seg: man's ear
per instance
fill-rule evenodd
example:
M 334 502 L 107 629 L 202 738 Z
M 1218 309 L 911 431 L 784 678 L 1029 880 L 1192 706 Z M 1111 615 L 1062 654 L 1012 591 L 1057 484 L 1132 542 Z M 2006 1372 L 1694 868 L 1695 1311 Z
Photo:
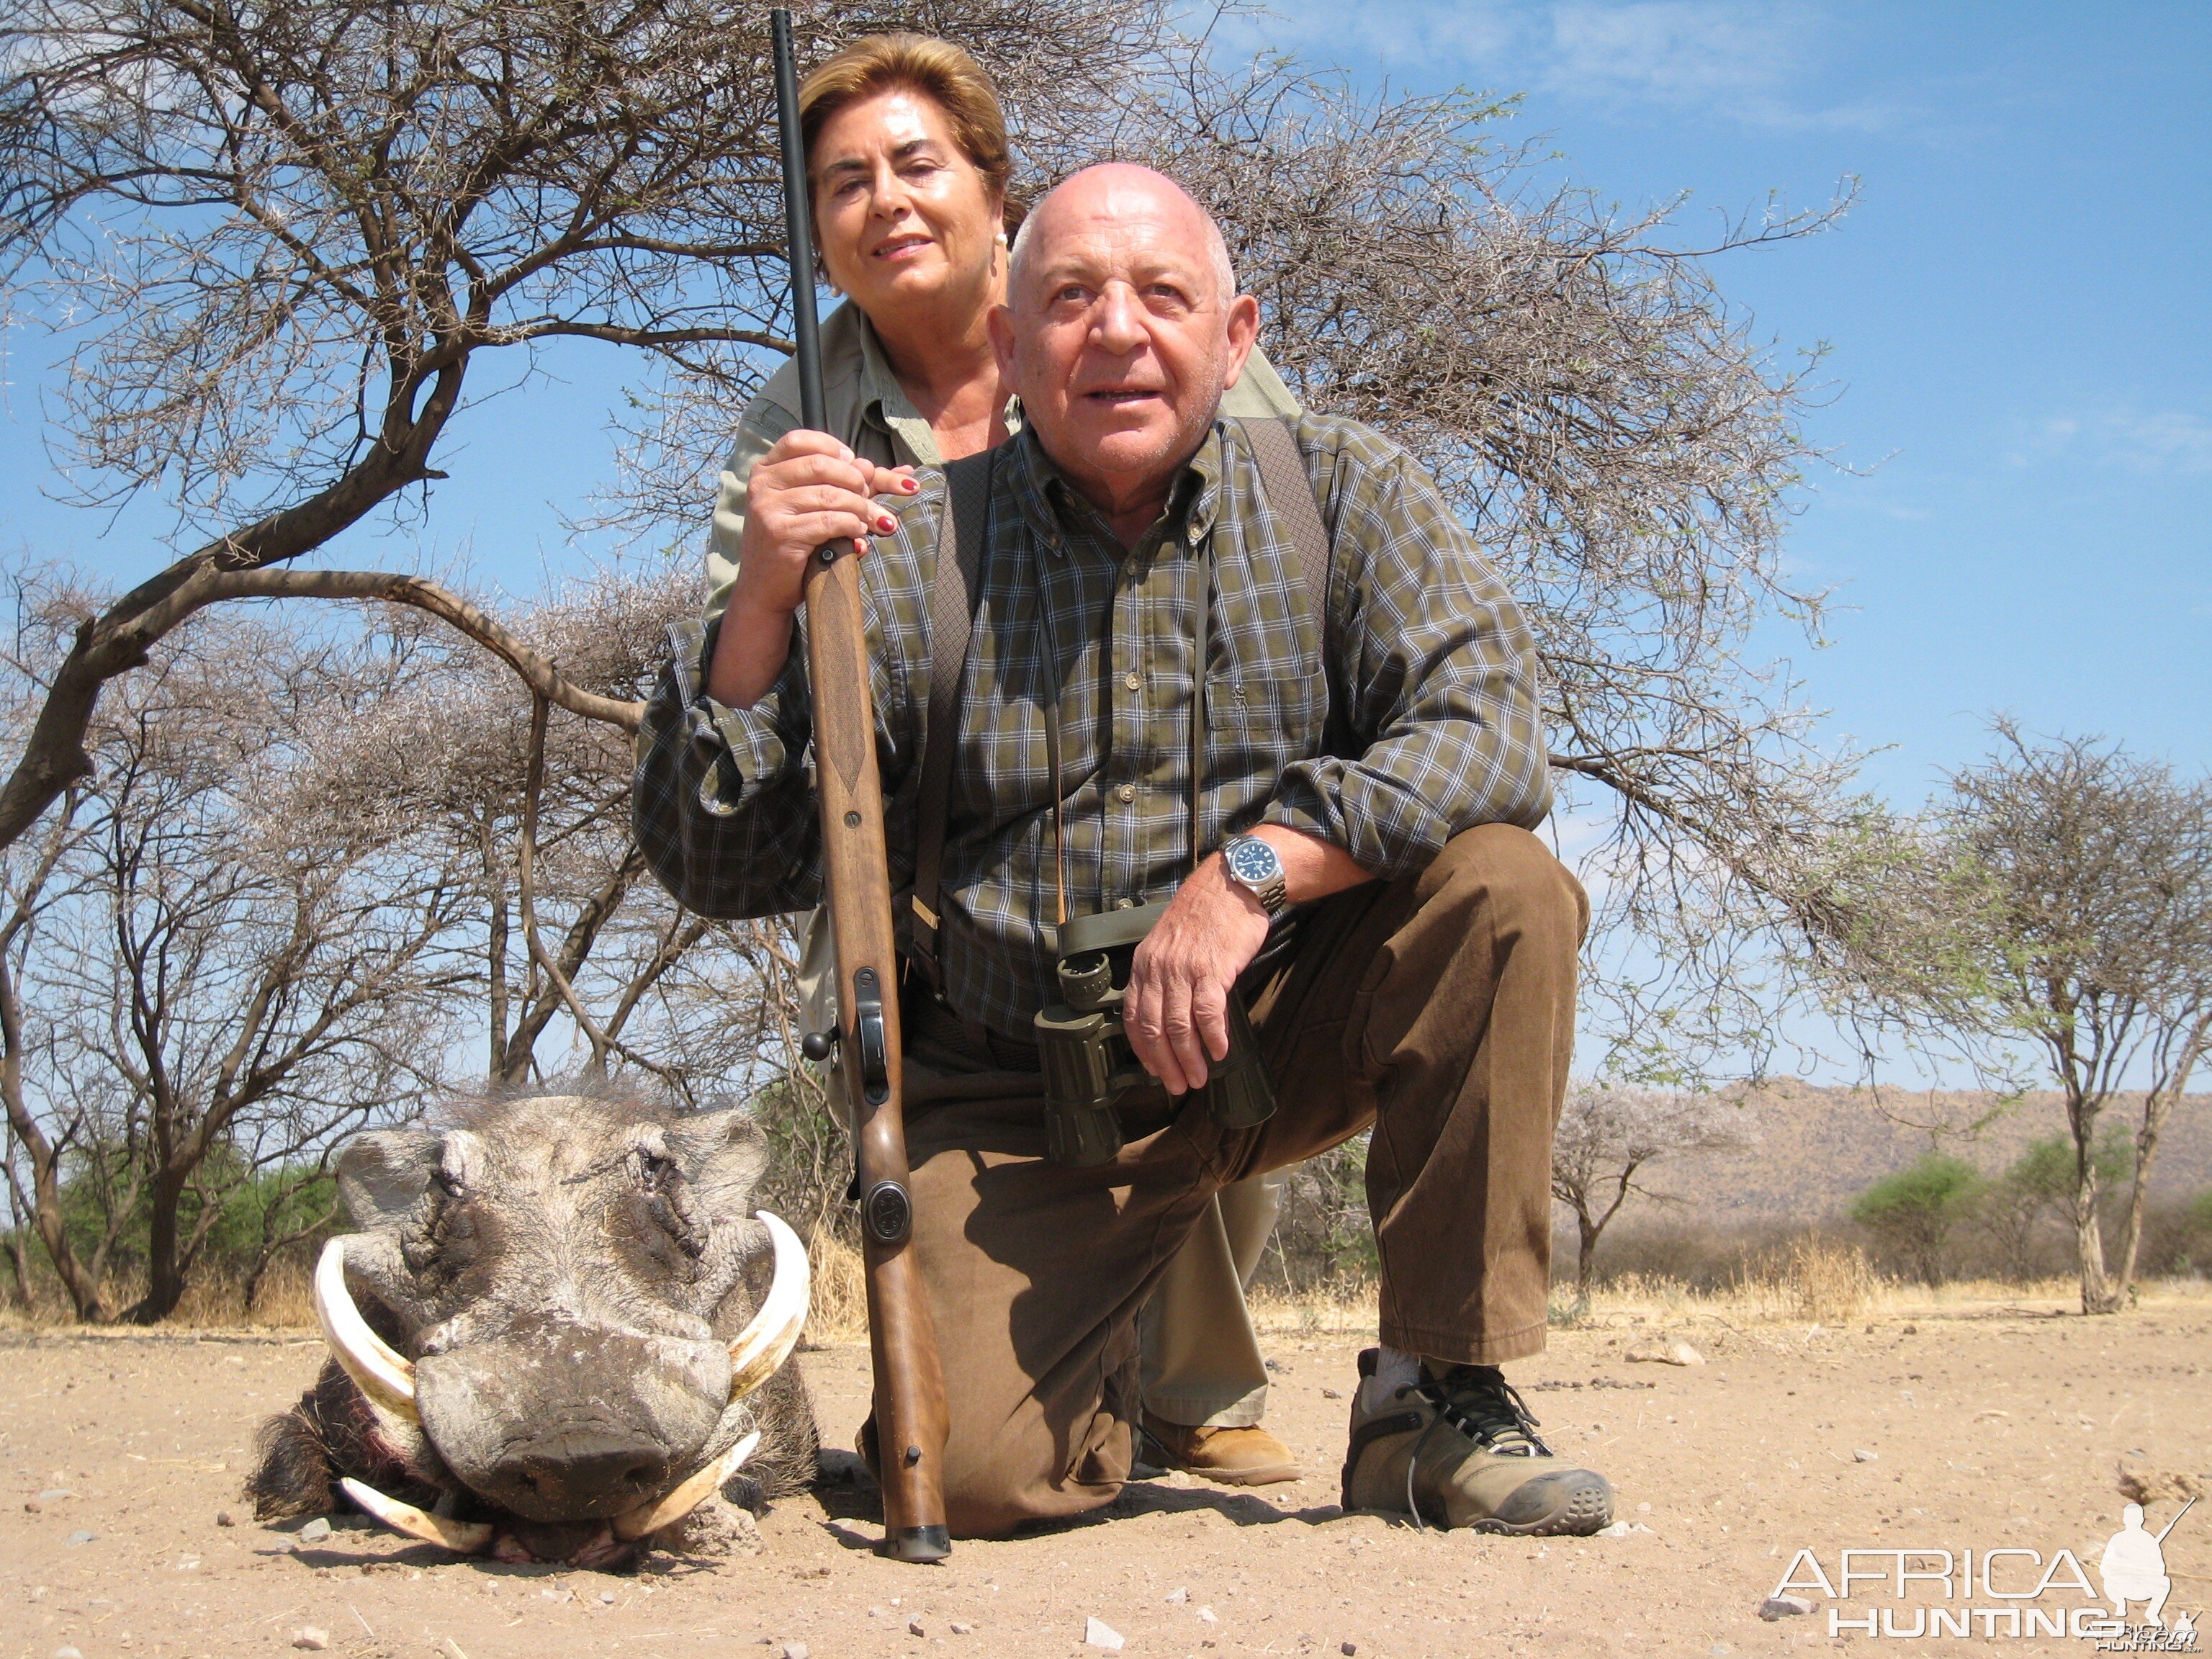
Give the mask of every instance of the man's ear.
M 366 1231 L 394 1223 L 413 1208 L 441 1164 L 441 1137 L 423 1128 L 368 1132 L 355 1137 L 347 1146 L 337 1164 L 337 1183 L 345 1207 L 356 1228 Z
M 1238 295 L 1230 306 L 1227 320 L 1229 352 L 1224 389 L 1236 386 L 1256 341 L 1258 310 L 1256 300 L 1249 295 Z
M 1010 305 L 998 304 L 988 308 L 986 318 L 987 330 L 993 348 L 1001 385 L 1013 386 L 1014 347 L 1014 324 Z

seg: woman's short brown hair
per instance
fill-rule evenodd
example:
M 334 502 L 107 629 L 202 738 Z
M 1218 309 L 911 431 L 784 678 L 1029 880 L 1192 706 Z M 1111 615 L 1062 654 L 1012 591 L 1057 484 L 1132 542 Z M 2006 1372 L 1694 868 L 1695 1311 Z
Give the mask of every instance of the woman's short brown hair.
M 1006 203 L 1006 221 L 1009 231 L 1018 227 L 1023 211 L 1008 193 L 1012 161 L 1003 110 L 988 74 L 963 48 L 939 38 L 904 32 L 869 35 L 855 40 L 817 67 L 806 78 L 799 92 L 802 134 L 811 158 L 821 131 L 831 117 L 851 104 L 889 90 L 905 89 L 929 98 L 943 110 L 956 142 L 992 191 Z

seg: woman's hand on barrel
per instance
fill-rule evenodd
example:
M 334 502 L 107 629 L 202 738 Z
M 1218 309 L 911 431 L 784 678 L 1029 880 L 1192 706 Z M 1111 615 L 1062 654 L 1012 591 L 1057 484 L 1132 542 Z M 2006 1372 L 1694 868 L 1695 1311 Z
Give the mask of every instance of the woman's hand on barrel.
M 908 467 L 882 467 L 823 433 L 799 428 L 784 435 L 755 466 L 750 479 L 738 579 L 731 603 L 760 616 L 793 616 L 802 603 L 806 566 L 819 546 L 849 540 L 857 554 L 866 551 L 869 537 L 894 532 L 897 521 L 874 497 L 910 498 L 920 488 Z

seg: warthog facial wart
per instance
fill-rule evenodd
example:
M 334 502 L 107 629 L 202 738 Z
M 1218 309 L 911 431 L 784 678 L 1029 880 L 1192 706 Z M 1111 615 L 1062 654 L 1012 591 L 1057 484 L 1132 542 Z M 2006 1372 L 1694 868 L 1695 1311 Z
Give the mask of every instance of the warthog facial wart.
M 332 1358 L 298 1405 L 266 1424 L 249 1491 L 263 1519 L 327 1511 L 344 1499 L 402 1533 L 462 1553 L 615 1566 L 690 1530 L 716 1536 L 702 1508 L 795 1492 L 812 1474 L 817 1430 L 792 1355 L 808 1311 L 805 1248 L 785 1222 L 750 1206 L 766 1164 L 763 1135 L 738 1110 L 682 1111 L 606 1093 L 495 1100 L 452 1109 L 430 1127 L 364 1133 L 348 1146 L 338 1164 L 339 1192 L 356 1230 L 327 1243 L 313 1275 L 313 1306 Z

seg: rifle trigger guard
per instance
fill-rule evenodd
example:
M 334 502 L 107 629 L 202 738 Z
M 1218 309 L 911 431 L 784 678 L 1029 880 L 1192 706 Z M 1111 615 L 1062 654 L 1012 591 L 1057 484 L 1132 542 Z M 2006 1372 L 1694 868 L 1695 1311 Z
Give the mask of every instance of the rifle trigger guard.
M 890 1098 L 888 1039 L 879 978 L 872 969 L 862 968 L 854 973 L 854 1034 L 858 1049 L 860 1079 L 866 1101 L 872 1105 L 881 1105 Z

